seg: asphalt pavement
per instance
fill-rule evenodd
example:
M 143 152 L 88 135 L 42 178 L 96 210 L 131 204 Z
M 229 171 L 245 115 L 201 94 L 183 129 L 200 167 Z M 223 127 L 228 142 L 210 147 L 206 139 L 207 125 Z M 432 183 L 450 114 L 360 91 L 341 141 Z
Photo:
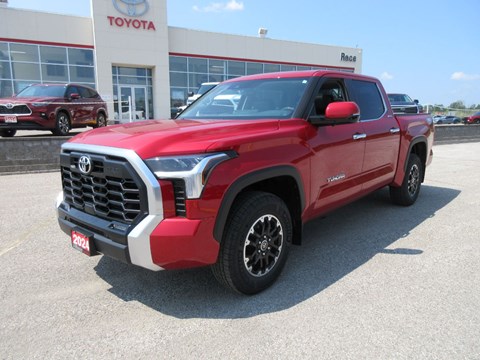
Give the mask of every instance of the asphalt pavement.
M 54 202 L 60 188 L 59 172 L 34 174 L 0 176 L 0 359 L 295 359 L 480 359 L 480 143 L 435 146 L 433 163 L 427 170 L 426 179 L 416 204 L 408 209 L 392 205 L 389 200 L 388 189 L 384 189 L 306 225 L 302 247 L 293 247 L 283 273 L 274 286 L 255 296 L 243 296 L 229 292 L 216 283 L 208 268 L 183 271 L 152 272 L 99 256 L 90 258 L 73 249 L 68 236 L 61 232 L 56 221 Z

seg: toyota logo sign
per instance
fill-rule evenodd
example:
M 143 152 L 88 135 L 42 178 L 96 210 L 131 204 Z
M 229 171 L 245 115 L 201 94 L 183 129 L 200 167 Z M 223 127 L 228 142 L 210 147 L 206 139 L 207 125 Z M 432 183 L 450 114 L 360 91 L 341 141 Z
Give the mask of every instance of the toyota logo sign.
M 92 164 L 91 160 L 89 156 L 84 155 L 82 156 L 81 156 L 78 162 L 78 168 L 82 174 L 89 175 L 92 170 Z
M 147 0 L 112 0 L 113 4 L 117 11 L 127 16 L 134 17 L 138 17 L 144 15 L 149 9 L 149 5 Z

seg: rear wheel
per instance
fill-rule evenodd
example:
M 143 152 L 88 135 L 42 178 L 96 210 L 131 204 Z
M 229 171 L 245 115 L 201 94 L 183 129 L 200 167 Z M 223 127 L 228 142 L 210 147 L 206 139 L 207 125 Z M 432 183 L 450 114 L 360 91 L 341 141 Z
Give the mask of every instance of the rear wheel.
M 55 129 L 51 132 L 55 135 L 64 136 L 68 134 L 70 130 L 70 122 L 68 116 L 65 112 L 59 112 L 57 115 Z
M 13 137 L 16 133 L 17 130 L 15 129 L 2 129 L 4 130 L 0 130 L 0 136 L 3 137 Z
M 102 113 L 100 113 L 97 115 L 96 124 L 92 127 L 96 128 L 101 127 L 105 127 L 107 125 L 107 121 L 105 115 Z
M 271 286 L 280 274 L 285 264 L 292 238 L 292 221 L 288 208 L 280 198 L 270 193 L 258 192 L 250 192 L 241 195 L 232 208 L 222 241 L 218 261 L 212 268 L 214 274 L 217 280 L 226 287 L 243 294 L 255 294 Z
M 396 204 L 404 206 L 409 206 L 413 204 L 418 197 L 420 190 L 422 180 L 423 176 L 423 165 L 420 158 L 416 154 L 412 153 L 409 157 L 407 167 L 403 181 L 401 187 L 390 187 L 390 194 L 392 201 Z

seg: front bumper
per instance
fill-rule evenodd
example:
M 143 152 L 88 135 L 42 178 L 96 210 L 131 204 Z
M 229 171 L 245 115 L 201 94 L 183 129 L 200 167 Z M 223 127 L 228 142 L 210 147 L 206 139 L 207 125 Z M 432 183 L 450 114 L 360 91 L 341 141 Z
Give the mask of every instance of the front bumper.
M 159 181 L 136 153 L 132 150 L 74 143 L 65 143 L 62 147 L 62 174 L 66 171 L 78 173 L 74 163 L 68 161 L 68 154 L 76 155 L 83 154 L 90 156 L 93 160 L 106 157 L 104 172 L 109 173 L 116 173 L 111 161 L 126 160 L 136 175 L 144 185 L 148 211 L 137 220 L 129 224 L 110 218 L 102 218 L 90 209 L 79 209 L 66 202 L 62 192 L 57 199 L 56 206 L 60 228 L 68 235 L 74 230 L 87 234 L 91 234 L 95 250 L 103 254 L 126 263 L 132 264 L 155 271 L 167 269 L 196 267 L 215 263 L 219 249 L 219 243 L 213 238 L 214 216 L 200 219 L 191 219 L 181 216 L 165 217 L 163 205 L 162 189 Z

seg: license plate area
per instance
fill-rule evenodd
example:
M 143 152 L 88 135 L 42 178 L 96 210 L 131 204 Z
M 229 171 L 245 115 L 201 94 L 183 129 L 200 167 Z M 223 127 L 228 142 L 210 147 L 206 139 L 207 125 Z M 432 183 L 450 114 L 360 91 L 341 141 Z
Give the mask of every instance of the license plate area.
M 7 115 L 5 116 L 4 117 L 4 122 L 7 123 L 17 123 L 17 116 L 13 115 Z
M 80 231 L 77 229 L 72 229 L 71 234 L 71 243 L 73 248 L 77 250 L 82 252 L 88 256 L 92 256 L 97 255 L 94 244 L 93 239 L 93 234 L 84 231 Z

